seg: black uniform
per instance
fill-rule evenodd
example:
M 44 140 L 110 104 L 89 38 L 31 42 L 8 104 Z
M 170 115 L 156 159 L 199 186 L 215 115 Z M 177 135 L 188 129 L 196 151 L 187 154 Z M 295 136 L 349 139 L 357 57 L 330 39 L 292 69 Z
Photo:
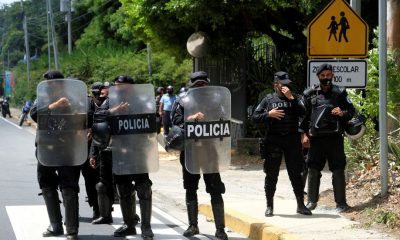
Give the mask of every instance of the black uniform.
M 307 163 L 309 169 L 308 190 L 308 205 L 311 209 L 315 208 L 318 199 L 321 171 L 324 167 L 327 160 L 330 169 L 334 175 L 332 176 L 335 199 L 338 207 L 347 206 L 345 194 L 345 183 L 344 170 L 346 166 L 346 157 L 344 151 L 343 134 L 345 123 L 352 118 L 355 112 L 354 106 L 348 98 L 346 90 L 342 87 L 332 85 L 329 91 L 325 92 L 315 89 L 307 89 L 304 93 L 304 100 L 306 108 L 306 115 L 305 119 L 301 125 L 302 130 L 310 137 L 310 146 Z M 336 107 L 340 107 L 344 114 L 343 117 L 335 116 L 331 114 L 331 110 Z
M 81 171 L 85 181 L 85 187 L 87 195 L 88 204 L 93 208 L 93 220 L 99 217 L 99 213 L 98 198 L 96 189 L 96 185 L 99 181 L 99 172 L 95 169 L 91 167 L 89 161 L 90 153 L 87 160 L 82 166 Z M 96 105 L 92 97 L 88 97 L 88 128 L 91 129 L 93 122 L 93 116 L 96 109 Z M 93 140 L 89 139 L 88 144 L 88 154 L 90 151 L 90 147 Z
M 49 167 L 42 165 L 38 160 L 37 169 L 37 176 L 39 185 L 42 191 L 50 221 L 50 225 L 46 232 L 42 233 L 44 237 L 63 235 L 62 219 L 57 188 L 59 187 L 63 197 L 65 209 L 65 222 L 67 234 L 73 239 L 78 233 L 79 222 L 78 205 L 79 182 L 80 172 L 80 166 Z M 37 100 L 33 104 L 30 114 L 31 118 L 37 123 L 37 119 L 38 111 L 44 111 L 49 112 L 49 109 L 38 109 Z M 37 138 L 35 141 L 35 147 L 37 144 Z
M 183 235 L 189 237 L 199 233 L 197 215 L 198 217 L 198 203 L 197 192 L 200 178 L 200 174 L 193 174 L 188 171 L 185 166 L 185 152 L 181 150 L 180 158 L 180 162 L 182 166 L 183 182 L 184 189 L 186 189 L 186 200 L 189 222 L 189 227 Z M 216 236 L 222 239 L 228 239 L 224 231 L 225 224 L 224 219 L 224 204 L 222 194 L 225 193 L 225 186 L 221 179 L 220 173 L 211 173 L 209 174 L 203 174 L 204 181 L 206 186 L 206 192 L 211 195 L 211 203 L 217 231 Z M 172 124 L 184 128 L 184 107 L 179 101 L 176 105 L 172 117 Z
M 128 235 L 135 235 L 136 231 L 135 227 L 140 219 L 136 214 L 136 190 L 138 195 L 141 212 L 141 223 L 142 237 L 145 239 L 152 239 L 154 235 L 150 225 L 152 205 L 152 193 L 151 188 L 152 184 L 148 173 L 123 175 L 112 175 L 112 146 L 109 145 L 106 149 L 99 151 L 99 149 L 94 145 L 91 151 L 91 155 L 95 158 L 96 154 L 100 153 L 100 181 L 104 186 L 101 187 L 102 191 L 106 191 L 111 197 L 111 193 L 113 193 L 112 180 L 113 179 L 116 186 L 124 222 L 124 225 L 114 232 L 114 236 L 121 237 Z M 108 98 L 107 102 L 97 109 L 94 115 L 94 123 L 103 121 L 107 121 L 110 116 Z M 131 182 L 134 181 L 135 185 Z
M 298 203 L 298 212 L 300 207 L 304 206 L 303 187 L 304 189 L 301 173 L 303 169 L 303 160 L 301 140 L 301 136 L 299 130 L 299 119 L 305 112 L 304 105 L 300 99 L 296 97 L 292 100 L 279 96 L 275 93 L 266 96 L 257 107 L 253 115 L 254 122 L 265 123 L 266 133 L 264 140 L 264 149 L 260 149 L 265 153 L 264 170 L 266 174 L 264 187 L 267 201 L 267 211 L 269 207 L 271 212 L 265 215 L 272 215 L 273 203 L 273 199 L 276 189 L 281 161 L 284 154 L 288 174 Z M 280 120 L 268 117 L 268 112 L 275 108 L 284 111 L 284 117 Z

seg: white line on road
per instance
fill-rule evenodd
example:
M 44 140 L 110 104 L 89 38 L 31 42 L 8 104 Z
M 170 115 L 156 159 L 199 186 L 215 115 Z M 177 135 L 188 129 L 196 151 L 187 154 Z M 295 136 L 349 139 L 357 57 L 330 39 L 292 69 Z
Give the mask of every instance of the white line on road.
M 2 117 L 1 119 L 2 119 L 8 123 L 14 126 L 19 129 L 23 129 L 23 128 L 16 124 L 10 121 L 5 118 Z
M 17 240 L 42 240 L 42 232 L 49 226 L 49 221 L 45 205 L 34 205 L 32 206 L 6 206 L 6 210 L 8 215 Z M 153 215 L 151 221 L 152 229 L 155 235 L 155 239 L 167 239 L 172 240 L 177 239 L 187 239 L 180 234 L 183 234 L 173 229 L 174 228 L 186 229 L 187 225 L 178 220 L 172 216 L 153 206 Z M 122 219 L 122 214 L 119 205 L 114 204 L 113 219 Z M 137 229 L 137 236 L 128 236 L 127 239 L 141 239 L 140 234 L 142 233 L 138 224 Z M 60 237 L 54 237 L 50 239 L 65 239 L 65 235 Z M 120 227 L 122 223 L 118 224 L 111 225 L 115 228 Z M 198 235 L 199 239 L 208 239 L 208 238 Z M 140 209 L 138 204 L 137 209 L 138 214 L 140 215 Z M 94 224 L 92 228 L 97 228 Z

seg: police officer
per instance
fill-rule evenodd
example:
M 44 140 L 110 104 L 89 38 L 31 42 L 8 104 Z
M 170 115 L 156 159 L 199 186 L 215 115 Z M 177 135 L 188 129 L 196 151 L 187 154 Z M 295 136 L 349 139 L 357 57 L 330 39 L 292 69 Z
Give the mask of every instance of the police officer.
M 183 184 L 186 191 L 186 202 L 188 214 L 189 226 L 187 230 L 182 234 L 186 237 L 190 237 L 199 234 L 198 221 L 198 204 L 197 191 L 200 178 L 200 174 L 192 174 L 185 168 L 185 152 L 181 150 L 180 158 L 180 162 L 182 166 L 183 180 Z M 225 193 L 225 186 L 221 179 L 220 173 L 212 173 L 210 174 L 203 174 L 206 187 L 206 192 L 211 195 L 211 203 L 215 221 L 216 231 L 215 236 L 219 239 L 229 239 L 224 229 L 225 228 L 224 211 L 224 204 L 222 194 Z M 206 72 L 202 71 L 191 73 L 190 79 L 189 88 L 203 87 L 209 85 L 210 81 Z M 182 103 L 178 102 L 176 109 L 172 118 L 173 124 L 183 128 L 184 122 L 184 107 Z M 201 120 L 205 117 L 202 113 L 198 113 L 189 117 L 189 120 Z
M 301 127 L 303 129 L 302 140 L 303 145 L 310 144 L 308 156 L 308 199 L 307 207 L 312 210 L 316 208 L 318 200 L 321 172 L 325 165 L 326 161 L 328 161 L 329 168 L 332 173 L 332 181 L 336 205 L 336 209 L 340 212 L 349 208 L 346 201 L 345 188 L 346 184 L 344 171 L 346 166 L 346 157 L 344 152 L 343 135 L 344 124 L 351 119 L 355 112 L 354 106 L 349 99 L 345 88 L 332 84 L 334 74 L 333 73 L 332 65 L 328 64 L 322 64 L 318 69 L 316 73 L 320 82 L 319 86 L 314 86 L 304 91 L 305 104 L 306 108 L 306 116 Z
M 112 215 L 112 206 L 114 202 L 114 190 L 113 185 L 112 164 L 111 149 L 107 147 L 107 143 L 102 144 L 101 142 L 98 142 L 96 138 L 93 138 L 89 154 L 90 158 L 90 164 L 92 168 L 96 169 L 99 175 L 98 181 L 96 183 L 97 198 L 96 201 L 99 207 L 99 216 L 91 222 L 94 224 L 109 224 L 113 222 Z M 92 133 L 96 128 L 103 126 L 107 127 L 106 118 L 108 117 L 103 113 L 109 109 L 108 92 L 108 88 L 105 84 L 99 83 L 91 107 L 93 114 Z M 100 124 L 105 123 L 105 126 Z
M 99 174 L 97 170 L 90 165 L 90 155 L 89 153 L 87 161 L 83 164 L 81 169 L 85 182 L 85 187 L 87 195 L 87 199 L 89 206 L 93 208 L 93 212 L 92 221 L 100 217 L 98 202 L 98 198 L 97 194 L 96 185 L 99 181 Z M 91 87 L 91 96 L 88 96 L 88 130 L 89 128 L 88 135 L 88 152 L 90 153 L 90 148 L 92 140 L 92 136 L 91 129 L 93 122 L 93 115 L 97 107 L 101 105 L 100 96 L 100 90 L 103 86 L 103 83 L 99 82 L 94 82 Z
M 114 175 L 114 179 L 116 186 L 124 222 L 124 224 L 114 232 L 114 237 L 123 237 L 129 235 L 136 235 L 136 231 L 135 227 L 138 222 L 138 218 L 136 216 L 136 204 L 135 193 L 137 190 L 141 212 L 141 229 L 142 233 L 141 235 L 143 239 L 149 240 L 153 239 L 154 235 L 152 231 L 150 223 L 151 219 L 152 203 L 152 192 L 151 187 L 152 183 L 147 172 L 142 174 Z M 94 116 L 99 115 L 107 117 L 114 112 L 118 112 L 129 106 L 126 102 L 111 109 L 108 108 L 97 112 Z M 117 76 L 114 81 L 114 85 L 130 84 L 134 84 L 133 78 L 126 76 Z M 111 157 L 110 159 L 108 169 L 109 172 L 112 168 Z M 107 189 L 113 190 L 112 188 L 107 186 Z M 135 183 L 135 187 L 132 183 L 133 180 Z M 111 149 L 111 145 L 107 147 Z
M 80 166 L 49 167 L 42 165 L 38 160 L 37 169 L 37 176 L 39 185 L 42 191 L 42 195 L 44 199 L 50 221 L 50 225 L 42 235 L 44 237 L 50 237 L 62 235 L 64 234 L 62 223 L 62 217 L 57 189 L 59 188 L 62 194 L 65 210 L 65 222 L 67 234 L 67 239 L 77 239 L 79 223 L 78 208 L 79 210 L 78 201 Z M 31 109 L 30 116 L 37 123 L 38 111 L 44 111 L 51 112 L 51 110 L 63 107 L 67 104 L 67 100 L 63 98 L 55 102 L 48 105 L 47 109 L 38 109 L 37 99 Z M 43 76 L 46 80 L 57 79 L 62 79 L 65 77 L 58 71 L 48 71 Z M 37 146 L 37 138 L 34 145 Z
M 265 216 L 269 217 L 273 215 L 273 199 L 275 192 L 282 158 L 284 154 L 288 174 L 297 200 L 297 213 L 305 215 L 311 215 L 311 211 L 305 207 L 303 191 L 304 187 L 301 175 L 303 159 L 301 141 L 301 135 L 299 131 L 299 120 L 305 111 L 302 101 L 293 94 L 290 88 L 291 81 L 289 78 L 288 73 L 280 71 L 275 73 L 273 87 L 275 92 L 267 95 L 257 107 L 253 115 L 253 121 L 266 124 L 266 134 L 264 140 L 264 150 L 265 154 L 264 169 L 266 174 L 264 187 L 266 195 L 267 205 Z
M 164 93 L 164 87 L 160 86 L 161 87 L 158 87 L 156 91 L 157 95 L 155 99 L 156 103 L 156 115 L 157 129 L 157 133 L 158 135 L 161 131 L 161 127 L 162 117 L 159 112 L 160 105 L 160 101 Z

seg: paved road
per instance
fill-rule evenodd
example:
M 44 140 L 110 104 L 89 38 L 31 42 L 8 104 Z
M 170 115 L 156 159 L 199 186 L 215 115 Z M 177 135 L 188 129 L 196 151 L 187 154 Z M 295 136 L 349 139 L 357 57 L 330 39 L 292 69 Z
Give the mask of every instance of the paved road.
M 41 234 L 46 228 L 48 224 L 48 219 L 47 214 L 42 197 L 38 196 L 39 188 L 36 179 L 36 158 L 33 156 L 35 151 L 34 146 L 35 130 L 25 125 L 20 127 L 15 124 L 16 119 L 5 119 L 0 117 L 0 131 L 1 135 L 0 146 L 1 171 L 0 178 L 0 187 L 1 191 L 0 202 L 0 240 L 29 240 L 42 239 Z M 155 234 L 155 239 L 187 239 L 181 235 L 187 227 L 186 222 L 186 209 L 179 205 L 164 200 L 163 196 L 154 191 L 152 227 Z M 115 239 L 111 235 L 115 229 L 122 225 L 122 215 L 118 204 L 114 204 L 114 224 L 110 225 L 91 225 L 91 210 L 85 200 L 85 194 L 83 178 L 81 178 L 80 184 L 81 188 L 80 199 L 80 224 L 79 235 L 80 239 Z M 193 239 L 212 239 L 215 229 L 212 222 L 207 221 L 205 217 L 200 216 L 199 220 L 199 224 L 203 234 L 197 236 Z M 241 235 L 230 231 L 231 239 L 248 239 Z M 140 224 L 137 228 L 138 232 L 137 236 L 127 237 L 134 239 L 141 239 L 140 234 Z M 57 238 L 44 238 L 47 239 L 65 239 L 65 236 Z M 137 209 L 140 215 L 140 209 L 138 204 Z M 171 189 L 178 186 L 170 185 Z

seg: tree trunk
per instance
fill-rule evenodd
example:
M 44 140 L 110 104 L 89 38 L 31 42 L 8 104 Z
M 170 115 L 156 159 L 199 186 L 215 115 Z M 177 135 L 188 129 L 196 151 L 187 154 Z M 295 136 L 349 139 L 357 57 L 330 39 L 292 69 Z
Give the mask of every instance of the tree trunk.
M 388 0 L 388 6 L 387 4 L 388 9 L 387 20 L 388 20 L 387 25 L 388 47 L 389 47 L 393 50 L 398 49 L 400 49 L 400 2 L 397 0 Z

